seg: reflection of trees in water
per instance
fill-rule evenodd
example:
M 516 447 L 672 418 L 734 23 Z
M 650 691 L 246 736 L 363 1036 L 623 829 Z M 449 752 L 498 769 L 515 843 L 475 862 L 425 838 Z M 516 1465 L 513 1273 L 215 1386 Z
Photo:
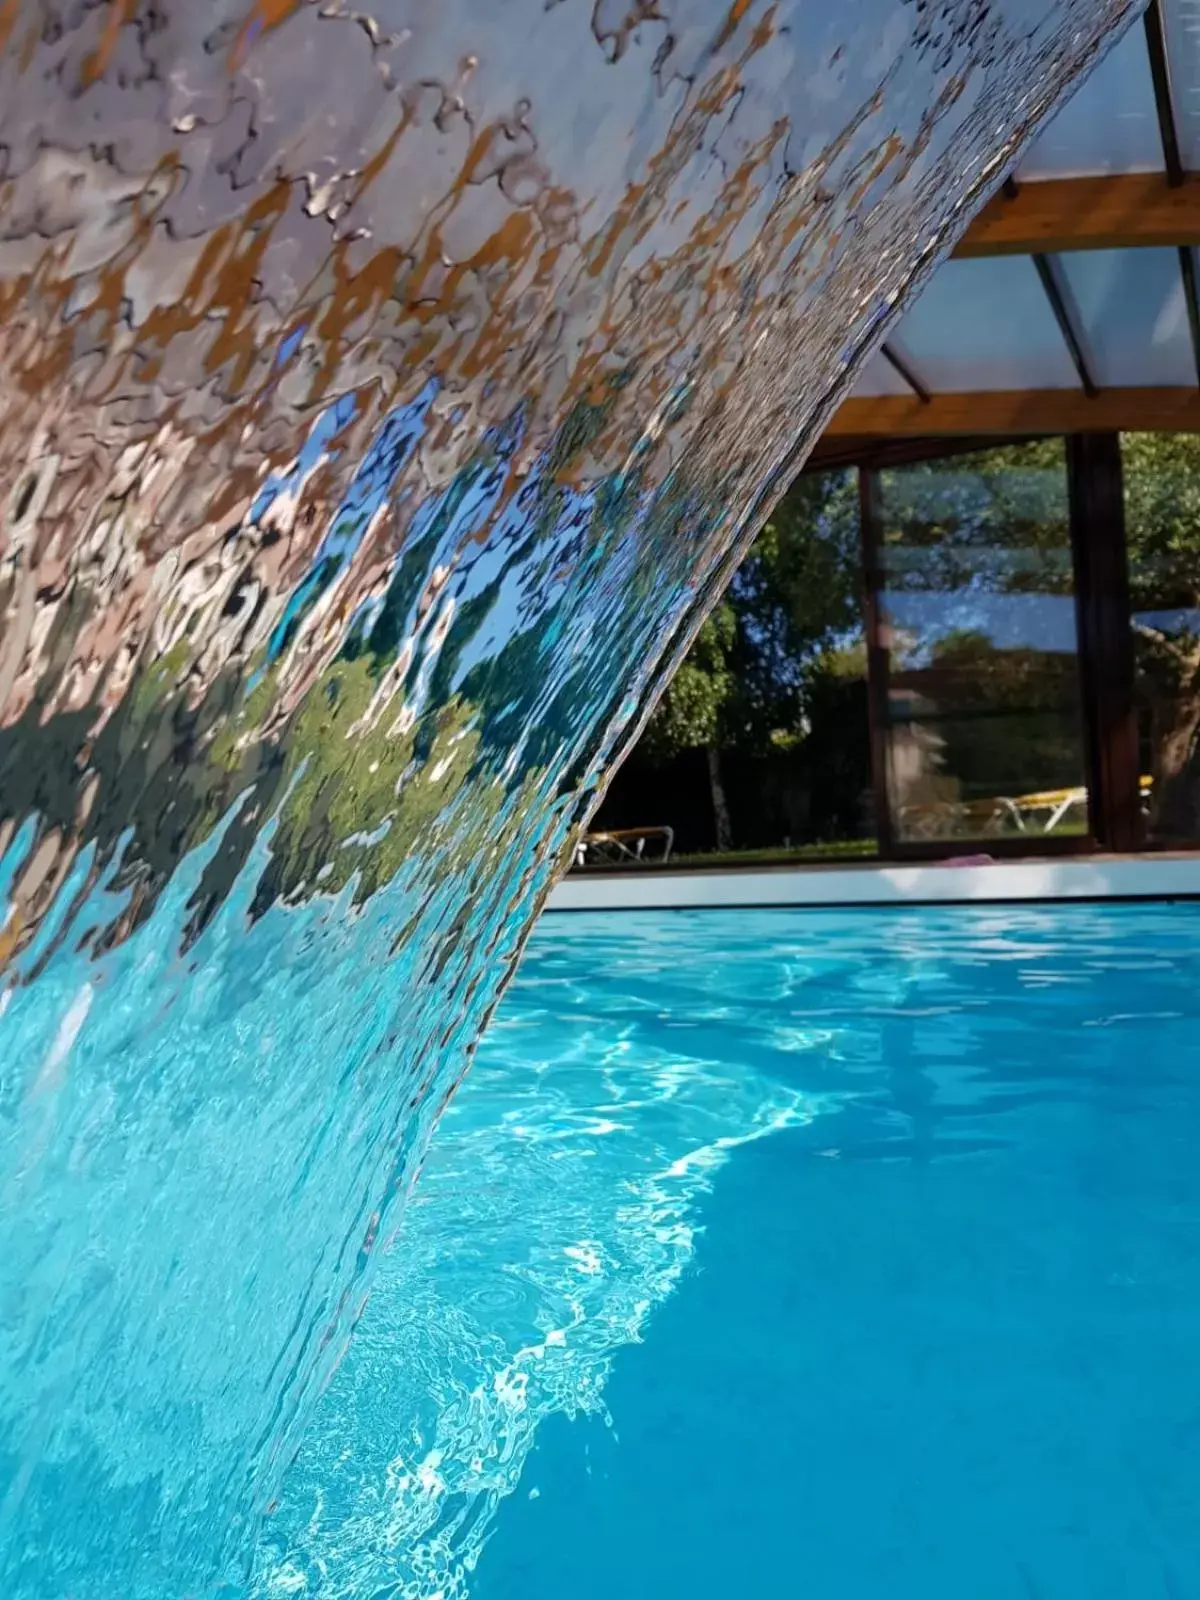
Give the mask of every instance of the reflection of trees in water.
M 1053 18 L 1014 41 L 998 16 L 980 13 L 931 33 L 918 17 L 910 49 L 878 59 L 811 18 L 813 62 L 836 44 L 838 98 L 801 128 L 775 113 L 777 63 L 791 61 L 799 105 L 806 50 L 777 40 L 795 8 L 734 7 L 718 32 L 692 17 L 665 28 L 646 99 L 630 24 L 592 23 L 610 68 L 596 115 L 622 140 L 556 138 L 565 108 L 548 80 L 539 106 L 502 102 L 503 72 L 485 51 L 465 78 L 452 22 L 479 22 L 472 6 L 447 1 L 443 24 L 400 32 L 314 6 L 268 7 L 251 27 L 238 5 L 161 7 L 145 28 L 124 8 L 95 8 L 27 43 L 28 72 L 4 79 L 4 126 L 11 135 L 0 259 L 1 488 L 10 509 L 0 551 L 0 717 L 8 820 L 37 812 L 62 837 L 59 865 L 90 838 L 110 852 L 124 832 L 137 923 L 175 861 L 252 785 L 209 880 L 226 882 L 285 775 L 329 818 L 346 814 L 296 772 L 291 727 L 312 724 L 307 700 L 341 693 L 356 649 L 385 664 L 373 695 L 386 701 L 409 676 L 403 628 L 462 630 L 473 616 L 494 659 L 470 663 L 475 691 L 439 679 L 416 720 L 461 717 L 478 735 L 472 772 L 499 772 L 499 740 L 517 739 L 523 764 L 586 773 L 609 752 L 585 752 L 567 729 L 600 706 L 608 743 L 630 715 L 610 693 L 615 661 L 653 660 L 720 573 L 720 546 L 910 272 L 914 227 L 934 242 L 949 197 L 982 180 L 1008 72 L 1058 92 L 1073 56 Z M 528 572 L 502 625 L 470 581 L 503 529 Z M 398 780 L 432 734 L 378 752 Z M 38 892 L 21 891 L 31 923 L 57 877 L 39 859 Z M 539 37 L 575 26 L 569 7 L 548 16 L 538 2 Z M 591 586 L 591 633 L 567 595 Z M 758 723 L 787 730 L 795 716 L 759 707 Z M 221 727 L 231 717 L 242 732 L 235 762 Z M 435 619 L 412 624 L 411 588 Z M 21 771 L 54 755 L 54 775 Z M 19 137 L 36 111 L 38 141 Z
M 493 541 L 451 564 L 451 553 L 481 510 L 480 485 L 497 476 L 502 450 L 472 463 L 416 524 L 401 554 L 351 615 L 337 593 L 349 561 L 332 558 L 330 547 L 362 531 L 363 506 L 343 508 L 274 622 L 222 605 L 235 624 L 214 680 L 197 692 L 194 654 L 188 647 L 196 612 L 179 607 L 178 636 L 99 723 L 92 709 L 58 713 L 42 725 L 36 703 L 0 733 L 4 845 L 22 816 L 41 817 L 41 838 L 14 883 L 21 925 L 9 928 L 5 955 L 28 942 L 83 845 L 98 846 L 90 884 L 117 853 L 125 860 L 117 883 L 130 889 L 129 905 L 116 926 L 91 932 L 108 944 L 145 919 L 176 861 L 228 820 L 222 848 L 203 876 L 192 930 L 197 932 L 241 871 L 265 817 L 276 819 L 271 861 L 254 904 L 259 911 L 279 895 L 339 891 L 353 877 L 363 898 L 391 878 L 421 841 L 438 851 L 441 870 L 452 871 L 499 841 L 489 833 L 506 801 L 519 800 L 571 731 L 569 715 L 547 720 L 520 760 L 511 763 L 513 739 L 528 700 L 538 690 L 547 563 L 559 565 L 583 544 L 602 545 L 589 523 L 595 504 L 564 506 L 563 491 L 544 473 L 530 475 L 514 515 L 493 525 Z M 525 628 L 499 633 L 492 651 L 458 673 L 494 601 L 489 586 L 471 594 L 472 567 L 486 555 L 512 575 Z M 310 647 L 321 609 L 337 617 L 332 633 L 343 648 L 299 697 L 288 658 L 303 637 Z M 605 534 L 619 533 L 630 517 L 608 498 Z M 79 806 L 74 781 L 81 768 L 96 775 Z M 477 777 L 474 807 L 458 805 Z M 42 760 L 30 763 L 25 754 L 36 739 Z M 560 447 L 553 460 L 569 466 L 571 449 Z M 268 503 L 258 527 L 272 526 Z M 211 659 L 212 631 L 201 637 Z

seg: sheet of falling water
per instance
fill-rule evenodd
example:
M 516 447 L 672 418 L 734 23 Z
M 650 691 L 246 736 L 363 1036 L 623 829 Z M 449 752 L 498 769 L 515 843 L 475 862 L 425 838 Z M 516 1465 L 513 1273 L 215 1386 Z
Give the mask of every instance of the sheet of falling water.
M 461 1075 L 554 871 L 654 692 L 864 354 L 1070 84 L 1133 18 L 1135 0 L 656 0 L 376 0 L 370 12 L 336 0 L 4 0 L 0 5 L 0 1511 L 0 1591 L 13 1600 L 163 1600 L 235 1575 L 316 1393 L 344 1348 L 432 1126 Z

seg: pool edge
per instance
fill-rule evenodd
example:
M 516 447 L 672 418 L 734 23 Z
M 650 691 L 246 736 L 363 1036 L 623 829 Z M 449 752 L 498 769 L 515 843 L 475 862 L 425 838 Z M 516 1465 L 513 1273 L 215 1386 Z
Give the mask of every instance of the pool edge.
M 601 876 L 573 875 L 560 880 L 548 898 L 546 912 L 763 907 L 831 907 L 1050 901 L 1200 899 L 1200 854 L 1006 862 L 961 866 L 920 864 L 695 871 L 636 869 Z

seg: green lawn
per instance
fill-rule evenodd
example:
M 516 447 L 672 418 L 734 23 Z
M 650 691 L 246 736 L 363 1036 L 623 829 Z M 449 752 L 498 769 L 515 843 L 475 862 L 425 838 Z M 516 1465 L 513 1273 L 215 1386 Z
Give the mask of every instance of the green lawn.
M 674 854 L 666 864 L 660 861 L 591 863 L 587 870 L 612 870 L 618 867 L 632 871 L 679 867 L 712 868 L 747 866 L 763 863 L 782 865 L 795 862 L 869 861 L 878 857 L 878 846 L 874 839 L 808 843 L 803 846 L 682 853 Z M 940 840 L 947 854 L 986 854 L 992 841 L 986 838 L 965 838 Z M 1054 831 L 1054 837 L 1081 836 L 1087 833 L 1087 823 L 1082 818 L 1061 823 Z M 1002 836 L 1007 844 L 1025 837 L 1034 853 L 1041 835 L 1034 830 L 1025 835 L 1007 833 Z
M 825 843 L 815 843 L 788 848 L 781 847 L 677 854 L 671 857 L 668 866 L 705 866 L 748 865 L 764 861 L 779 862 L 839 859 L 871 859 L 877 855 L 878 848 L 875 840 L 851 840 Z

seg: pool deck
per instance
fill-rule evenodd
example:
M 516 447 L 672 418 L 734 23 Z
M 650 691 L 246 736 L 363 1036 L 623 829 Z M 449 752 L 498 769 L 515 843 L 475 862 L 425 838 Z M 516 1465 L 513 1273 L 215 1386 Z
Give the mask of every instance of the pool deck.
M 1066 860 L 1007 860 L 980 865 L 918 864 L 804 866 L 675 870 L 644 868 L 570 874 L 555 887 L 545 909 L 552 912 L 778 906 L 812 907 L 1088 900 L 1200 899 L 1200 853 L 1077 858 Z

